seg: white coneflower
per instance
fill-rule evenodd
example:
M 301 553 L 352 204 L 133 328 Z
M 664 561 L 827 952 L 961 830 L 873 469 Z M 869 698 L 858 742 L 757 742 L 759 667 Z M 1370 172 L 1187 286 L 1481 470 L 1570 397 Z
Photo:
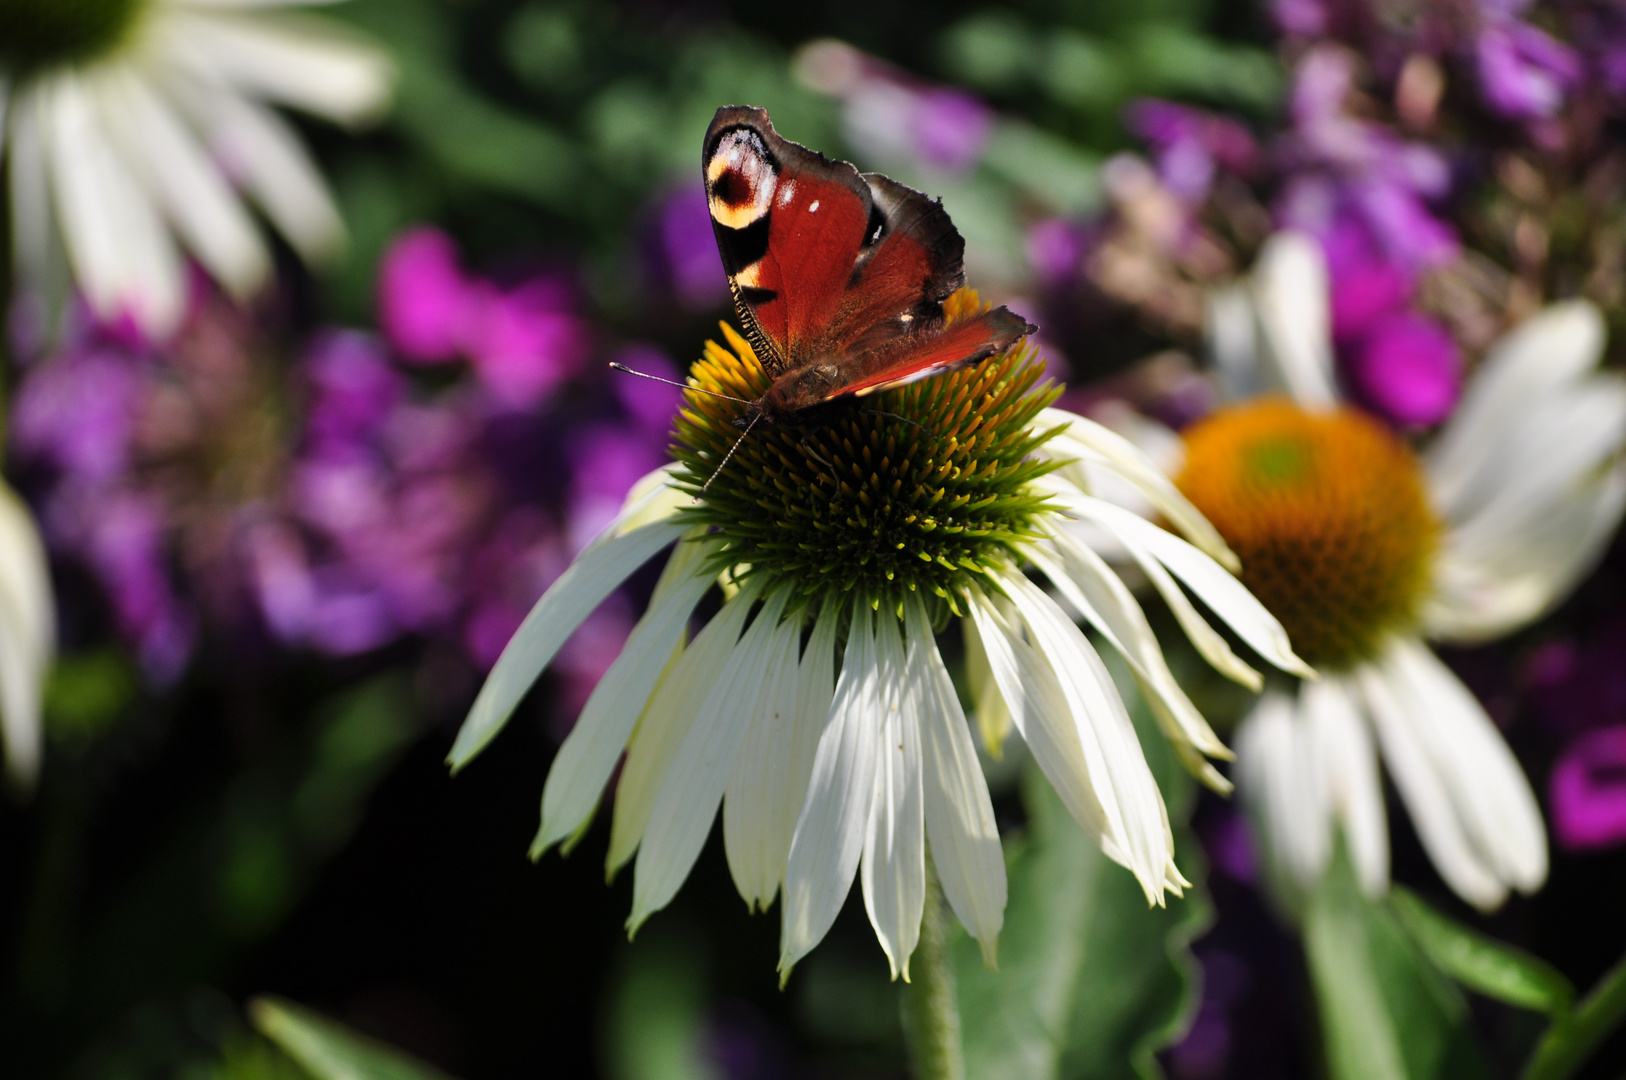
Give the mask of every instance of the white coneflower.
M 176 327 L 185 305 L 182 245 L 228 290 L 241 297 L 259 286 L 270 270 L 270 257 L 240 193 L 247 193 L 294 247 L 308 257 L 320 255 L 342 235 L 339 219 L 318 171 L 294 132 L 264 101 L 289 105 L 341 123 L 355 123 L 378 112 L 388 93 L 392 71 L 381 53 L 325 21 L 270 9 L 320 0 L 9 0 L 0 11 L 0 93 L 15 256 L 22 280 L 45 292 L 59 286 L 64 260 L 94 313 L 104 321 L 128 316 L 147 335 L 161 337 Z
M 1133 871 L 1153 904 L 1186 885 L 1175 865 L 1167 815 L 1126 710 L 1098 654 L 1065 611 L 1022 571 L 1031 562 L 1120 649 L 1190 758 L 1226 752 L 1171 677 L 1139 605 L 1110 569 L 1062 528 L 1069 515 L 1090 516 L 1122 534 L 1159 572 L 1170 571 L 1275 664 L 1302 671 L 1279 624 L 1210 556 L 1232 557 L 1172 485 L 1132 448 L 1090 422 L 1044 408 L 1054 397 L 1025 348 L 966 369 L 879 394 L 871 409 L 841 409 L 823 427 L 755 429 L 706 488 L 701 488 L 739 437 L 740 404 L 692 391 L 677 423 L 676 461 L 635 488 L 625 510 L 542 597 L 495 666 L 455 744 L 449 762 L 461 768 L 488 743 L 573 629 L 639 566 L 676 541 L 650 605 L 559 751 L 543 790 L 542 823 L 532 854 L 580 838 L 623 751 L 608 860 L 611 873 L 637 855 L 630 930 L 671 901 L 700 852 L 721 804 L 728 866 L 747 905 L 764 909 L 782 894 L 782 972 L 823 938 L 858 874 L 868 914 L 895 973 L 905 975 L 920 932 L 928 844 L 949 905 L 992 959 L 1007 890 L 993 811 L 965 718 L 933 633 L 956 617 L 976 642 L 1015 724 L 1076 820 L 1109 856 Z M 1085 456 L 1141 485 L 1192 542 L 1096 500 L 1068 481 L 1064 464 Z M 711 343 L 690 377 L 697 389 L 754 400 L 769 384 L 748 344 L 725 327 L 729 349 Z M 697 603 L 721 580 L 725 602 L 691 641 L 686 631 Z M 974 303 L 974 294 L 950 300 L 950 316 Z
M 1276 867 L 1301 884 L 1317 881 L 1328 863 L 1339 823 L 1363 888 L 1375 894 L 1387 886 L 1389 853 L 1377 748 L 1441 877 L 1462 897 L 1485 910 L 1501 904 L 1510 887 L 1529 893 L 1545 880 L 1548 853 L 1539 807 L 1514 756 L 1482 706 L 1424 642 L 1483 642 L 1530 622 L 1563 598 L 1595 563 L 1626 506 L 1626 383 L 1596 371 L 1606 334 L 1599 312 L 1582 300 L 1553 305 L 1525 321 L 1489 351 L 1455 414 L 1419 457 L 1389 429 L 1339 401 L 1332 365 L 1325 266 L 1313 239 L 1282 233 L 1267 243 L 1250 282 L 1215 298 L 1215 353 L 1228 383 L 1282 394 L 1233 402 L 1186 431 L 1177 484 L 1242 558 L 1242 580 L 1287 627 L 1295 648 L 1322 673 L 1318 682 L 1265 693 L 1237 734 L 1239 786 L 1255 805 Z

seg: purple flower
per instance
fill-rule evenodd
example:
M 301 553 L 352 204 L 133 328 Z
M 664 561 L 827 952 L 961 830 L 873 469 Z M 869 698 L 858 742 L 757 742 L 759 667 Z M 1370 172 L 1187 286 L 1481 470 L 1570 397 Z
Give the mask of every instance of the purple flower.
M 678 300 L 688 310 L 709 311 L 723 304 L 728 298 L 727 279 L 719 254 L 703 185 L 697 181 L 672 191 L 657 208 L 657 225 L 660 262 Z
M 1549 799 L 1556 837 L 1561 846 L 1576 851 L 1611 846 L 1626 840 L 1626 724 L 1589 731 L 1572 741 L 1554 765 L 1549 784 Z
M 623 408 L 646 430 L 663 436 L 670 429 L 677 410 L 682 402 L 682 391 L 674 386 L 621 373 L 612 373 L 611 384 Z M 675 381 L 681 381 L 679 372 L 665 354 L 652 346 L 634 345 L 616 355 L 616 361 L 635 371 Z
M 311 386 L 306 423 L 306 438 L 314 445 L 336 453 L 373 437 L 406 392 L 404 376 L 390 364 L 379 342 L 374 336 L 350 330 L 319 336 L 303 368 Z
M 1237 121 L 1171 102 L 1154 99 L 1139 99 L 1126 108 L 1126 122 L 1131 131 L 1151 145 L 1162 183 L 1177 197 L 1194 206 L 1206 198 L 1218 169 L 1237 173 L 1250 172 L 1256 163 L 1258 148 L 1251 135 Z
M 378 283 L 379 325 L 392 345 L 405 360 L 422 363 L 450 361 L 461 348 L 468 286 L 459 268 L 456 246 L 447 234 L 426 225 L 407 231 L 395 240 L 382 259 Z
M 1508 119 L 1531 120 L 1555 116 L 1562 107 L 1566 96 L 1580 82 L 1581 60 L 1574 50 L 1525 22 L 1506 18 L 1492 20 L 1480 32 L 1475 45 L 1475 56 L 1482 96 L 1491 111 Z
M 1070 282 L 1079 270 L 1086 250 L 1086 237 L 1083 229 L 1074 223 L 1062 218 L 1046 218 L 1037 222 L 1029 228 L 1026 238 L 1026 253 L 1030 264 L 1043 284 L 1051 288 L 1058 288 Z
M 919 93 L 914 104 L 913 130 L 916 152 L 923 161 L 948 171 L 961 172 L 973 167 L 981 158 L 992 130 L 995 115 L 985 104 L 965 92 L 951 88 L 935 88 Z
M 1385 317 L 1364 336 L 1354 350 L 1350 364 L 1352 377 L 1363 398 L 1400 424 L 1423 426 L 1439 423 L 1449 415 L 1461 392 L 1462 359 L 1454 340 L 1441 326 L 1426 317 L 1412 312 L 1399 312 Z
M 142 383 L 141 361 L 112 350 L 94 349 L 72 352 L 40 362 L 30 370 L 18 391 L 11 415 L 11 438 L 19 451 L 87 482 L 105 482 L 126 470 Z

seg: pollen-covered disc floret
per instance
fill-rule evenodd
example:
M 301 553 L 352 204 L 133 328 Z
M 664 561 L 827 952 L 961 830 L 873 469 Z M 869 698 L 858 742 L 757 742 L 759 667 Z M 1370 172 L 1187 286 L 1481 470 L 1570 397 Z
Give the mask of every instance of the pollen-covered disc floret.
M 805 599 L 833 593 L 898 598 L 911 591 L 950 600 L 993 563 L 1019 565 L 1016 543 L 1038 538 L 1032 522 L 1046 500 L 1029 485 L 1056 465 L 1032 456 L 1051 434 L 1033 422 L 1059 393 L 1042 380 L 1043 367 L 1024 346 L 981 364 L 839 405 L 806 426 L 757 427 L 742 438 L 736 422 L 745 405 L 693 392 L 676 424 L 678 482 L 703 497 L 684 513 L 695 523 L 711 527 L 721 542 L 718 561 L 767 573 Z M 744 399 L 759 398 L 770 383 L 747 342 L 725 327 L 729 349 L 711 342 L 691 374 L 699 388 Z M 739 447 L 719 472 L 718 465 L 737 442 Z
M 1220 410 L 1185 433 L 1187 459 L 1176 483 L 1241 558 L 1243 583 L 1282 621 L 1297 652 L 1318 669 L 1342 670 L 1375 655 L 1389 636 L 1414 628 L 1427 595 L 1440 529 L 1429 504 L 1422 470 L 1410 450 L 1378 423 L 1349 408 L 1313 413 L 1280 398 Z

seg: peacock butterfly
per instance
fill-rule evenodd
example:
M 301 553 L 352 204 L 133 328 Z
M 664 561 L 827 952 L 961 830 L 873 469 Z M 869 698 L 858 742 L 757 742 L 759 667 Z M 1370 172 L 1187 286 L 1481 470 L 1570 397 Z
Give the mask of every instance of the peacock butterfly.
M 778 135 L 763 108 L 732 106 L 719 109 L 705 136 L 702 159 L 708 204 L 722 261 L 744 330 L 772 384 L 737 423 L 804 424 L 812 420 L 817 406 L 866 395 L 965 366 L 1003 352 L 1036 328 L 1003 306 L 947 324 L 942 303 L 964 284 L 963 241 L 938 200 L 875 173 L 862 174 L 850 163 L 835 161 Z

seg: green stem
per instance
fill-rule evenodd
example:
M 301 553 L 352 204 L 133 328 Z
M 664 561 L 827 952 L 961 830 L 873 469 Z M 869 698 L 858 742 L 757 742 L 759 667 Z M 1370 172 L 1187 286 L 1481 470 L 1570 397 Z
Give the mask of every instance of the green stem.
M 1598 1045 L 1626 1015 L 1626 957 L 1623 957 L 1600 981 L 1586 998 L 1572 1011 L 1557 1018 L 1537 1047 L 1522 1076 L 1522 1080 L 1562 1080 L 1577 1071 L 1596 1049 Z
M 926 855 L 926 889 L 919 941 L 910 961 L 911 981 L 905 984 L 903 995 L 903 1019 L 915 1080 L 964 1080 L 965 1075 L 956 982 L 948 945 L 948 918 L 941 888 L 929 850 Z

